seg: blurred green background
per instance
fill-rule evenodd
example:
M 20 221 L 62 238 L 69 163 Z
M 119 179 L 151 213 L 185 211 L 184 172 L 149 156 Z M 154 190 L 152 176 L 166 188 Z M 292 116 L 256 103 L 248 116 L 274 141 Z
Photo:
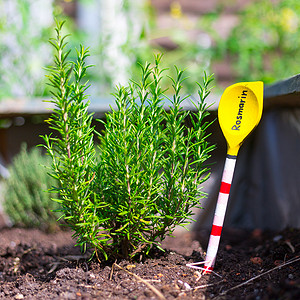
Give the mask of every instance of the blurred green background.
M 95 66 L 90 71 L 91 88 L 89 92 L 94 97 L 102 97 L 110 94 L 116 84 L 125 84 L 139 70 L 137 63 L 153 60 L 153 54 L 159 52 L 164 53 L 164 66 L 172 69 L 174 64 L 186 70 L 188 76 L 187 85 L 188 92 L 194 92 L 194 82 L 200 80 L 204 70 L 210 73 L 215 73 L 216 79 L 215 85 L 221 90 L 233 82 L 249 80 L 262 80 L 267 84 L 299 73 L 296 58 L 300 51 L 298 45 L 300 34 L 299 20 L 300 12 L 300 2 L 296 0 L 231 0 L 227 1 L 221 0 L 182 0 L 178 1 L 166 0 L 33 0 L 0 0 L 0 98 L 39 97 L 49 96 L 45 81 L 45 69 L 51 62 L 51 48 L 48 42 L 49 37 L 53 35 L 54 18 L 67 19 L 66 33 L 72 33 L 68 43 L 73 49 L 81 43 L 90 47 L 91 56 L 88 61 Z

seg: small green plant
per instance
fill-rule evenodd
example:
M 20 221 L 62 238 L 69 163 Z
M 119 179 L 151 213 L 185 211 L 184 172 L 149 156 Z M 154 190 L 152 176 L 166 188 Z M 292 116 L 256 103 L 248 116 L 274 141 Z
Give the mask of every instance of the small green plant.
M 68 61 L 69 50 L 65 50 L 67 43 L 61 35 L 62 23 L 58 23 L 56 28 L 57 38 L 51 41 L 56 51 L 54 66 L 50 70 L 49 78 L 53 96 L 52 101 L 56 106 L 54 114 L 48 121 L 51 128 L 57 131 L 58 136 L 44 136 L 45 146 L 53 160 L 53 177 L 59 181 L 58 191 L 61 198 L 60 202 L 65 220 L 73 230 L 78 243 L 84 251 L 90 246 L 98 256 L 99 251 L 106 257 L 120 257 L 131 258 L 138 254 L 147 254 L 153 245 L 159 247 L 160 243 L 167 235 L 171 235 L 176 225 L 185 225 L 192 220 L 192 209 L 201 206 L 200 201 L 204 196 L 200 186 L 209 176 L 209 170 L 205 163 L 214 147 L 208 144 L 205 131 L 210 124 L 203 119 L 208 115 L 205 99 L 210 92 L 209 85 L 213 78 L 205 74 L 202 85 L 198 84 L 198 101 L 192 101 L 195 110 L 191 112 L 182 109 L 182 102 L 188 98 L 179 95 L 184 80 L 183 72 L 176 68 L 176 79 L 170 78 L 173 89 L 173 96 L 167 97 L 161 86 L 165 70 L 161 70 L 159 64 L 162 56 L 156 56 L 154 65 L 147 63 L 141 67 L 141 80 L 132 80 L 128 87 L 118 87 L 114 95 L 116 107 L 106 114 L 106 121 L 101 121 L 106 129 L 102 134 L 96 133 L 91 125 L 92 115 L 87 112 L 89 102 L 85 93 L 88 86 L 84 79 L 88 67 L 85 62 L 88 52 L 82 45 L 77 52 L 78 57 L 76 63 Z M 100 139 L 99 155 L 96 155 L 93 139 L 93 134 L 98 134 Z M 166 111 L 164 102 L 170 103 Z M 191 121 L 191 128 L 184 124 Z
M 53 186 L 57 185 L 56 181 L 47 174 L 48 170 L 44 167 L 50 167 L 51 163 L 51 159 L 43 154 L 42 156 L 40 149 L 33 148 L 28 152 L 25 144 L 23 144 L 20 153 L 14 158 L 12 164 L 9 168 L 10 177 L 4 182 L 4 201 L 3 205 L 6 213 L 15 225 L 25 227 L 37 227 L 46 231 L 54 230 L 57 226 L 58 213 L 53 211 L 59 207 L 55 202 L 51 200 L 50 194 L 45 192 Z

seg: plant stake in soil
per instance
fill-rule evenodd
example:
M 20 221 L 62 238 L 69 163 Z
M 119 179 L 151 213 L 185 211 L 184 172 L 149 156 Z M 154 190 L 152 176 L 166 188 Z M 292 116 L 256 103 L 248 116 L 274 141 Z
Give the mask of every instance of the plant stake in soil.
M 235 84 L 227 88 L 223 94 L 220 101 L 218 111 L 218 117 L 221 129 L 227 142 L 227 154 L 216 208 L 210 237 L 205 262 L 189 264 L 189 266 L 203 270 L 203 274 L 209 273 L 213 270 L 219 245 L 227 204 L 237 156 L 240 147 L 245 139 L 254 129 L 258 124 L 261 118 L 263 106 L 263 82 L 246 82 Z M 204 268 L 194 267 L 199 264 L 204 264 Z

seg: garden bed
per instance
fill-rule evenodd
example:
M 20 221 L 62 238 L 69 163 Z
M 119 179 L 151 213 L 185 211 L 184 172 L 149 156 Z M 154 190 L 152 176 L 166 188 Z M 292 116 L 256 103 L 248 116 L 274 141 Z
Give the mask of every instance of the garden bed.
M 46 234 L 38 230 L 13 228 L 2 228 L 0 232 L 0 298 L 5 299 L 159 299 L 294 299 L 300 299 L 300 229 L 288 229 L 279 233 L 267 233 L 256 230 L 248 234 L 235 231 L 224 232 L 218 255 L 215 271 L 217 275 L 207 275 L 200 277 L 197 270 L 186 267 L 187 263 L 201 261 L 202 249 L 198 241 L 204 235 L 179 231 L 176 238 L 169 238 L 163 243 L 166 253 L 158 252 L 154 253 L 154 258 L 148 258 L 139 262 L 120 261 L 99 263 L 96 259 L 89 261 L 74 245 L 70 232 L 60 231 L 54 234 Z M 206 235 L 203 240 L 207 239 Z

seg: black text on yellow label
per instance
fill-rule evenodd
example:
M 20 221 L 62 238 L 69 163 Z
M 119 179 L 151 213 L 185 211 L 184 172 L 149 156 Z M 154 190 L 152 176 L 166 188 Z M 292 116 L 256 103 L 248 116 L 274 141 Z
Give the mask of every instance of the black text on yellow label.
M 237 114 L 235 123 L 232 127 L 231 129 L 234 130 L 240 130 L 240 127 L 242 122 L 244 107 L 246 101 L 247 95 L 247 90 L 243 90 L 242 94 L 237 98 L 240 98 L 238 114 Z

